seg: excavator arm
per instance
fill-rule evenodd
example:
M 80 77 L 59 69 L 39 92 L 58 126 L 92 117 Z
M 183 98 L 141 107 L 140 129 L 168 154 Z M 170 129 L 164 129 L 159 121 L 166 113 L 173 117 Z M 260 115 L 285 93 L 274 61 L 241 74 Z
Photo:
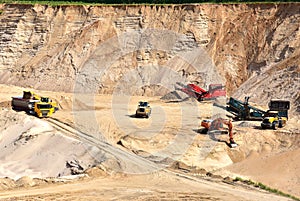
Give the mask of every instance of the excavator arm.
M 221 131 L 224 130 L 224 126 L 225 124 L 228 128 L 229 140 L 230 144 L 232 147 L 236 147 L 238 145 L 234 142 L 233 137 L 233 125 L 231 121 L 231 120 L 228 119 L 218 118 L 212 121 L 204 120 L 201 123 L 202 126 L 206 128 L 206 129 L 212 131 L 217 130 Z
M 231 143 L 232 140 L 233 142 L 233 126 L 231 120 L 221 119 L 222 123 L 228 126 L 229 139 Z

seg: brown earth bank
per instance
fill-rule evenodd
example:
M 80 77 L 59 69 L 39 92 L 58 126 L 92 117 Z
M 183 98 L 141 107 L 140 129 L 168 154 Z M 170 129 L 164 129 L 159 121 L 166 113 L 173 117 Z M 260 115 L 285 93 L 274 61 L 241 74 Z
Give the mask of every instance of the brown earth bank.
M 288 98 L 299 105 L 299 43 L 300 3 L 283 3 L 277 4 L 269 3 L 267 4 L 216 4 L 182 5 L 86 6 L 59 6 L 3 4 L 1 9 L 0 22 L 0 65 L 1 83 L 7 83 L 23 86 L 30 86 L 44 90 L 65 91 L 82 90 L 81 86 L 85 85 L 84 90 L 99 93 L 120 93 L 120 85 L 123 93 L 131 93 L 137 95 L 162 95 L 167 91 L 174 90 L 176 82 L 190 82 L 197 83 L 204 87 L 216 81 L 226 84 L 227 90 L 230 94 L 236 93 L 236 97 L 243 99 L 246 94 L 261 100 L 266 104 L 271 98 Z M 241 89 L 236 89 L 244 83 Z
M 0 190 L 0 198 L 6 200 L 58 199 L 67 200 L 105 200 L 109 199 L 130 200 L 289 200 L 232 180 L 237 176 L 259 182 L 299 197 L 299 151 L 300 72 L 299 67 L 300 3 L 267 4 L 216 4 L 182 5 L 86 6 L 59 6 L 4 4 L 0 6 L 0 110 Z M 226 85 L 227 99 L 231 95 L 243 101 L 245 96 L 250 96 L 250 104 L 266 110 L 270 98 L 286 99 L 292 101 L 287 127 L 275 130 L 260 130 L 260 122 L 234 121 L 234 137 L 239 146 L 231 150 L 227 145 L 228 135 L 218 135 L 215 140 L 199 131 L 201 121 L 220 113 L 226 114 L 224 108 L 227 100 L 199 102 L 183 93 L 179 88 L 188 83 L 194 83 L 204 88 L 213 83 L 220 83 Z M 32 90 L 41 95 L 49 96 L 58 103 L 59 110 L 50 118 L 40 119 L 22 112 L 11 110 L 11 97 L 22 95 L 23 90 Z M 152 107 L 151 118 L 146 119 L 134 117 L 137 104 L 140 100 L 149 101 Z

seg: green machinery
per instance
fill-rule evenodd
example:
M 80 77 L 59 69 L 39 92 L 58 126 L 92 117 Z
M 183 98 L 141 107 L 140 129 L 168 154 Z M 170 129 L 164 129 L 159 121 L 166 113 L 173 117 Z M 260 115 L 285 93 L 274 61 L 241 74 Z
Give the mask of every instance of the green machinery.
M 245 101 L 243 102 L 238 100 L 231 97 L 228 103 L 227 104 L 226 110 L 234 115 L 236 119 L 241 120 L 259 120 L 259 121 L 263 120 L 266 115 L 267 117 L 269 112 L 270 113 L 274 111 L 278 112 L 278 117 L 283 117 L 288 118 L 288 111 L 290 107 L 290 102 L 286 100 L 274 100 L 274 99 L 269 102 L 269 110 L 265 111 L 252 106 L 248 102 L 250 97 L 245 97 Z
M 266 112 L 262 110 L 252 106 L 248 103 L 250 97 L 245 97 L 245 101 L 243 102 L 238 100 L 231 97 L 230 97 L 229 101 L 227 104 L 226 110 L 231 113 L 239 120 L 262 120 L 265 113 Z

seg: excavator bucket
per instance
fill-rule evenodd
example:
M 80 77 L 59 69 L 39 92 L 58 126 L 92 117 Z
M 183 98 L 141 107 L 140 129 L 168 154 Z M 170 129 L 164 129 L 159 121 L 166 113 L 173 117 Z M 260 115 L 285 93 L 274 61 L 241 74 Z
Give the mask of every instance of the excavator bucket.
M 234 143 L 229 143 L 230 148 L 235 148 L 239 145 L 238 144 Z

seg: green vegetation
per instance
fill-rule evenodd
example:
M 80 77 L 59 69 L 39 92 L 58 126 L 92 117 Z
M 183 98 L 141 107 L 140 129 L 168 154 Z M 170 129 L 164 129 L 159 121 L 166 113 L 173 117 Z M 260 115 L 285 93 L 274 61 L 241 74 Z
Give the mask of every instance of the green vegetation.
M 239 178 L 241 177 L 237 177 L 232 181 L 239 181 L 248 185 L 254 186 L 254 187 L 262 189 L 275 194 L 286 197 L 293 199 L 297 201 L 300 201 L 300 198 L 298 198 L 294 196 L 283 192 L 277 189 L 271 188 L 259 182 L 258 183 L 250 180 Z
M 281 2 L 283 1 L 277 0 L 245 0 L 70 0 L 66 1 L 58 0 L 47 0 L 49 1 L 41 0 L 43 1 L 35 0 L 0 0 L 0 3 L 6 3 L 27 4 L 36 4 L 57 5 L 83 5 L 90 4 L 88 5 L 109 4 L 185 4 L 206 3 L 256 3 L 254 2 L 261 3 L 268 3 Z M 297 0 L 285 0 L 284 2 L 297 2 Z
M 62 5 L 90 5 L 94 3 L 89 3 L 82 1 L 54 1 L 48 0 L 50 1 L 42 0 L 44 1 L 33 0 L 29 1 L 31 0 L 0 0 L 0 5 L 1 3 L 12 4 L 34 4 L 49 5 L 53 6 Z

